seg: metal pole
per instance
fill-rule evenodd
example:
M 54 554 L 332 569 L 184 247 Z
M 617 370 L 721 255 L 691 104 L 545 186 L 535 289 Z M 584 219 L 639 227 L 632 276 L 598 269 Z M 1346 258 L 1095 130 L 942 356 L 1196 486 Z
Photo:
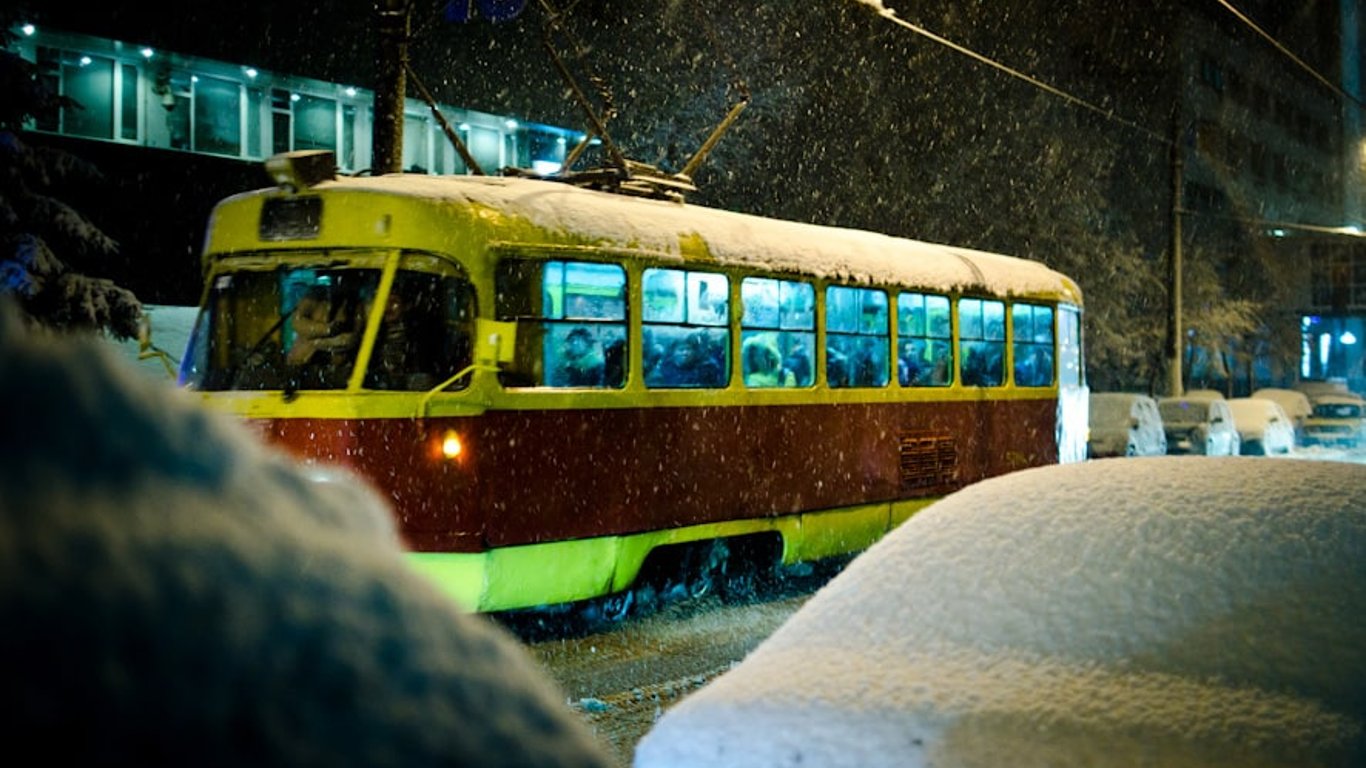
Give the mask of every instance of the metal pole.
M 1181 121 L 1178 107 L 1175 111 L 1173 121 L 1171 151 L 1172 177 L 1171 202 L 1171 238 L 1168 263 L 1168 291 L 1169 301 L 1167 367 L 1168 373 L 1168 393 L 1172 396 L 1180 396 L 1184 393 L 1183 368 L 1184 335 L 1182 313 L 1182 212 L 1183 162 Z
M 406 89 L 407 47 L 409 32 L 409 0 L 381 0 L 377 7 L 377 81 L 374 96 L 374 121 L 372 135 L 373 154 L 371 167 L 375 174 L 396 173 L 402 170 L 404 109 Z
M 701 147 L 685 165 L 679 175 L 690 178 L 719 140 L 724 132 L 730 127 L 749 102 L 749 95 L 745 94 L 731 109 L 720 124 L 716 127 Z
M 451 126 L 440 110 L 433 96 L 414 72 L 408 67 L 407 74 L 414 84 L 422 98 L 426 102 L 447 138 L 459 154 L 472 175 L 485 175 L 484 171 L 470 152 L 467 146 Z

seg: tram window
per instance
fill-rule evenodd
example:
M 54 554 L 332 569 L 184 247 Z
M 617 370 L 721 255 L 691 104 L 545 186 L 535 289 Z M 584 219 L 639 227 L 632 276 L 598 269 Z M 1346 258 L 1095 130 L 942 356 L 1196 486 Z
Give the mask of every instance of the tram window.
M 951 382 L 953 369 L 949 299 L 944 296 L 902 292 L 898 297 L 898 381 L 903 386 L 946 386 Z
M 829 286 L 826 293 L 826 368 L 828 385 L 834 388 L 855 387 L 885 387 L 889 380 L 889 314 L 887 294 L 882 290 L 837 286 Z
M 626 275 L 621 265 L 611 263 L 506 259 L 499 264 L 496 276 L 495 310 L 499 319 L 518 322 L 517 347 L 512 365 L 500 373 L 500 382 L 509 387 L 567 387 L 620 388 L 626 383 L 627 339 Z
M 1015 384 L 1019 386 L 1050 386 L 1054 380 L 1053 314 L 1051 307 L 1015 302 L 1012 306 L 1013 353 Z
M 725 387 L 729 379 L 730 332 L 729 325 L 729 279 L 723 274 L 670 269 L 652 268 L 643 272 L 643 333 L 644 377 L 647 388 L 705 388 Z
M 365 387 L 375 389 L 427 391 L 469 366 L 472 360 L 472 325 L 476 312 L 474 293 L 468 281 L 434 274 L 400 271 L 396 276 L 381 317 L 375 347 L 365 378 Z M 464 377 L 452 386 L 465 387 L 468 383 L 468 377 Z
M 211 287 L 205 313 L 197 323 L 191 366 L 187 370 L 187 385 L 203 390 L 338 389 L 345 388 L 356 359 L 367 309 L 374 296 L 379 279 L 378 270 L 293 268 L 280 270 L 232 273 L 218 276 Z
M 741 365 L 744 384 L 751 388 L 810 386 L 814 379 L 814 369 L 811 353 L 815 343 L 814 324 L 815 289 L 808 283 L 767 278 L 748 277 L 741 282 L 742 307 Z
M 722 274 L 653 268 L 645 270 L 643 278 L 643 320 L 648 323 L 666 323 L 696 325 L 723 326 L 728 324 L 728 308 L 729 286 L 728 278 Z
M 1004 302 L 962 297 L 958 303 L 960 330 L 960 359 L 962 367 L 962 383 L 967 386 L 997 387 L 1004 384 L 1005 337 Z

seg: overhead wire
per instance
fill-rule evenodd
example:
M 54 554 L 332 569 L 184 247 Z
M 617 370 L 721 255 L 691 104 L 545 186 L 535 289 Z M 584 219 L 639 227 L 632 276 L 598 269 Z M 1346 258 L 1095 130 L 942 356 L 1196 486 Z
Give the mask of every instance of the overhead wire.
M 1173 143 L 1172 138 L 1158 133 L 1136 122 L 1122 117 L 1093 103 L 941 36 L 927 29 L 896 16 L 895 10 L 884 6 L 882 0 L 853 0 L 858 3 L 870 6 L 881 16 L 919 35 L 1017 79 L 1021 80 L 1082 108 L 1100 115 L 1106 119 L 1123 125 L 1155 141 L 1170 147 Z M 1255 23 L 1227 0 L 1215 0 L 1231 13 L 1317 81 L 1345 99 L 1359 106 L 1366 107 L 1362 101 L 1333 83 L 1297 56 L 1286 46 Z M 1249 218 L 1227 217 L 1248 223 L 1291 229 L 1301 229 L 1342 234 L 1356 234 L 1348 228 L 1326 227 L 1285 222 L 1271 222 Z
M 887 8 L 880 0 L 853 0 L 872 8 L 881 16 L 923 37 L 1015 78 L 1041 89 L 1074 105 L 1100 115 L 1106 119 L 1123 125 L 1157 142 L 1167 145 L 1171 144 L 1170 137 L 1152 130 L 1137 122 L 1117 115 L 1112 109 L 1107 109 L 1037 78 L 952 41 L 925 28 L 898 17 L 894 9 Z
M 1170 144 L 1170 138 L 1133 121 L 1115 114 L 1114 110 L 1106 109 L 1044 81 L 939 35 L 928 29 L 899 17 L 894 9 L 887 8 L 881 0 L 853 0 L 874 9 L 882 17 L 925 38 L 1076 105 L 1141 133 L 1159 142 Z M 1315 80 L 1344 99 L 1365 109 L 1366 103 L 1324 76 L 1227 0 L 1215 0 L 1226 10 Z
M 1289 48 L 1259 26 L 1249 17 L 1243 13 L 1227 0 L 1215 0 L 1243 23 L 1314 79 L 1342 97 L 1360 107 L 1366 106 L 1359 98 L 1347 92 L 1324 76 L 1292 52 Z
M 1120 116 L 1112 109 L 1108 109 L 1045 81 L 946 38 L 922 26 L 900 18 L 894 9 L 887 8 L 881 0 L 853 0 L 873 9 L 878 15 L 916 34 L 998 71 L 1138 133 L 1148 139 L 1166 146 L 1172 146 L 1172 137 L 1153 130 L 1133 120 Z M 1321 74 L 1227 0 L 1216 0 L 1222 7 L 1315 80 L 1346 100 L 1366 109 L 1366 104 Z M 438 11 L 433 17 L 420 21 L 414 33 L 414 38 L 430 29 Z M 580 0 L 570 0 L 570 7 L 577 4 Z M 444 4 L 437 7 L 444 10 Z

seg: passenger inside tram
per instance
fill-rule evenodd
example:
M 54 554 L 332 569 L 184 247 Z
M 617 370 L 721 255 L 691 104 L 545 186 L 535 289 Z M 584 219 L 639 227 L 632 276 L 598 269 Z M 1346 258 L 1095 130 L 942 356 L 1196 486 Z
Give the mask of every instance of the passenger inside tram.
M 576 326 L 568 333 L 558 352 L 558 359 L 553 367 L 550 384 L 559 387 L 600 387 L 604 384 L 605 358 L 600 346 L 588 329 L 582 326 Z
M 763 333 L 751 336 L 743 342 L 741 355 L 744 380 L 746 386 L 753 388 L 784 387 L 793 387 L 797 385 L 796 375 L 783 365 L 783 359 L 776 340 L 772 334 Z
M 647 377 L 646 384 L 653 387 L 719 387 L 725 385 L 725 366 L 718 362 L 704 331 L 698 330 L 679 336 L 672 341 L 666 354 Z

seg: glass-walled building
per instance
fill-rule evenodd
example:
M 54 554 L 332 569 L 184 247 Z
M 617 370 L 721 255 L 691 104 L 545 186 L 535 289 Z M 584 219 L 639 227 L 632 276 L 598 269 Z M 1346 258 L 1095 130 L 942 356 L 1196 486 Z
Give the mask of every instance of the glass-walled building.
M 1343 380 L 1352 391 L 1366 392 L 1366 353 L 1362 350 L 1366 340 L 1366 244 L 1358 237 L 1323 237 L 1310 244 L 1310 282 L 1309 313 L 1301 318 L 1302 356 L 1301 378 Z
M 373 93 L 356 87 L 258 70 L 248 65 L 221 62 L 99 38 L 25 26 L 17 30 L 19 55 L 40 65 L 53 90 L 79 103 L 29 125 L 35 131 L 96 140 L 256 161 L 287 150 L 332 149 L 343 174 L 370 169 Z M 456 130 L 483 172 L 493 174 L 507 166 L 533 169 L 544 174 L 556 172 L 564 161 L 567 147 L 583 138 L 580 132 L 439 104 L 439 111 Z M 439 174 L 464 174 L 470 172 L 424 101 L 406 99 L 403 145 L 403 170 Z

